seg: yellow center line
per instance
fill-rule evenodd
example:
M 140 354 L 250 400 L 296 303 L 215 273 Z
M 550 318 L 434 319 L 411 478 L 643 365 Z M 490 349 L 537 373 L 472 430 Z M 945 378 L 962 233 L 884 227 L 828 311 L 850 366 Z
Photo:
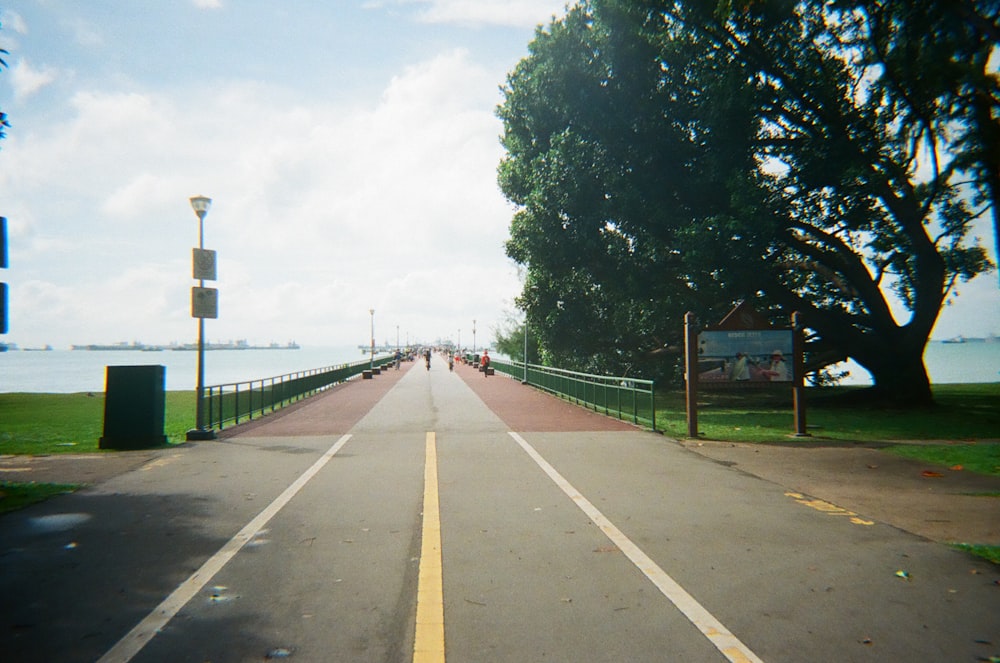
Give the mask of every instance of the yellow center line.
M 443 663 L 445 659 L 441 534 L 438 487 L 436 443 L 435 432 L 426 432 L 426 456 L 425 460 L 422 541 L 418 580 L 416 622 L 413 663 Z

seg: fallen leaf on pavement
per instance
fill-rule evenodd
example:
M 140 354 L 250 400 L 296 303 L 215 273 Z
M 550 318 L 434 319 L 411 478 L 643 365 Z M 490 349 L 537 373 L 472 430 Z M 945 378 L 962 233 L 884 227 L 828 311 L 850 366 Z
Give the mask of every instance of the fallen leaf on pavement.
M 935 471 L 927 470 L 922 471 L 922 476 L 928 478 L 939 478 L 944 476 L 943 474 Z

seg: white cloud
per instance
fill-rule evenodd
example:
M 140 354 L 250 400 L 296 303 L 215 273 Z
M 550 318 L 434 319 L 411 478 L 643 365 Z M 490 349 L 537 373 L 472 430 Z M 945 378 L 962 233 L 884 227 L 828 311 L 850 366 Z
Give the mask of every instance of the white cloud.
M 105 41 L 102 33 L 93 23 L 81 18 L 75 18 L 68 22 L 68 26 L 73 35 L 75 42 L 79 45 L 86 48 L 92 48 L 103 45 Z
M 487 25 L 531 28 L 539 24 L 547 24 L 554 15 L 562 15 L 566 5 L 566 0 L 373 0 L 362 5 L 368 9 L 379 9 L 396 6 L 403 7 L 414 6 L 420 9 L 417 15 L 420 21 L 428 23 L 457 24 L 481 26 Z
M 27 24 L 21 15 L 13 11 L 5 9 L 0 11 L 0 22 L 4 29 L 10 29 L 19 34 L 23 35 L 28 34 L 28 28 Z
M 207 9 L 212 10 L 221 9 L 223 5 L 221 0 L 192 0 L 192 4 L 199 9 Z
M 471 61 L 467 52 L 455 50 L 409 67 L 388 82 L 380 98 L 366 108 L 287 102 L 284 90 L 261 84 L 229 84 L 193 95 L 202 103 L 163 92 L 81 92 L 72 98 L 73 119 L 42 131 L 21 135 L 3 153 L 14 167 L 0 170 L 0 192 L 13 191 L 32 201 L 14 240 L 15 335 L 8 339 L 26 346 L 131 340 L 150 342 L 190 341 L 194 332 L 189 315 L 190 247 L 196 245 L 198 222 L 186 199 L 200 193 L 215 199 L 205 222 L 205 246 L 219 251 L 220 318 L 209 323 L 210 338 L 294 339 L 308 345 L 363 342 L 369 308 L 375 307 L 379 329 L 400 328 L 414 339 L 453 335 L 477 317 L 482 342 L 519 288 L 516 272 L 502 252 L 510 211 L 496 187 L 500 124 L 492 114 L 498 95 L 495 78 Z
M 500 25 L 516 27 L 533 27 L 539 24 L 548 24 L 553 15 L 560 15 L 566 6 L 564 0 L 501 0 L 491 1 L 469 0 L 432 0 L 431 5 L 422 15 L 423 20 L 433 23 L 455 23 L 479 25 Z
M 54 69 L 46 67 L 39 69 L 33 68 L 25 58 L 21 58 L 11 66 L 11 83 L 14 91 L 14 95 L 17 100 L 22 101 L 56 80 L 58 74 Z

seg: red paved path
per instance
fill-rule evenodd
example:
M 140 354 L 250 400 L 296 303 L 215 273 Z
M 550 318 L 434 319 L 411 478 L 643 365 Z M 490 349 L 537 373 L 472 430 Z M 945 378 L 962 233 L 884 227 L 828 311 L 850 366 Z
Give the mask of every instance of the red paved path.
M 389 391 L 408 370 L 423 370 L 419 362 L 404 363 L 400 371 L 390 369 L 369 380 L 355 379 L 339 385 L 321 394 L 254 421 L 222 430 L 220 437 L 243 435 L 258 437 L 278 437 L 339 434 L 346 433 Z M 486 378 L 472 366 L 460 364 L 455 367 L 455 375 L 434 375 L 435 379 L 463 379 L 494 413 L 513 430 L 523 432 L 630 431 L 637 430 L 634 425 L 583 408 L 499 374 Z

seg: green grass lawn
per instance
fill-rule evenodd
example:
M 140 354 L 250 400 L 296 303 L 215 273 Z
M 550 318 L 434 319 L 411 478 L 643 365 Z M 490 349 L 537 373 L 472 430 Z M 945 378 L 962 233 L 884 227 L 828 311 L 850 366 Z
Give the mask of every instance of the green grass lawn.
M 966 470 L 989 474 L 1000 474 L 1000 385 L 1000 384 L 951 384 L 933 386 L 935 406 L 924 410 L 895 410 L 858 405 L 855 399 L 845 401 L 844 396 L 856 395 L 860 388 L 847 387 L 807 390 L 807 420 L 809 437 L 795 438 L 790 388 L 777 391 L 706 391 L 699 394 L 698 425 L 700 438 L 745 443 L 822 444 L 887 443 L 885 451 L 944 466 L 961 465 Z M 657 427 L 670 436 L 687 437 L 684 393 L 675 391 L 657 395 Z M 909 441 L 942 441 L 938 444 L 903 444 Z
M 104 414 L 104 393 L 43 394 L 39 393 L 0 393 L 0 454 L 43 454 L 96 452 L 103 432 Z M 194 427 L 195 395 L 193 391 L 166 392 L 164 432 L 170 443 L 178 443 L 184 440 L 186 431 Z
M 1000 383 L 960 385 L 938 385 L 933 388 L 936 405 L 925 410 L 895 410 L 844 404 L 842 397 L 858 391 L 854 386 L 807 390 L 807 424 L 811 437 L 803 440 L 858 442 L 905 440 L 933 440 L 964 441 L 1000 439 Z M 707 439 L 742 442 L 787 442 L 793 432 L 793 417 L 790 388 L 777 391 L 704 391 L 698 395 L 698 414 L 699 432 Z M 686 416 L 683 392 L 673 391 L 657 395 L 657 427 L 672 436 L 687 436 Z
M 25 483 L 0 481 L 0 514 L 16 510 L 47 499 L 56 495 L 73 492 L 78 489 L 79 485 L 71 484 L 36 483 L 35 482 Z

